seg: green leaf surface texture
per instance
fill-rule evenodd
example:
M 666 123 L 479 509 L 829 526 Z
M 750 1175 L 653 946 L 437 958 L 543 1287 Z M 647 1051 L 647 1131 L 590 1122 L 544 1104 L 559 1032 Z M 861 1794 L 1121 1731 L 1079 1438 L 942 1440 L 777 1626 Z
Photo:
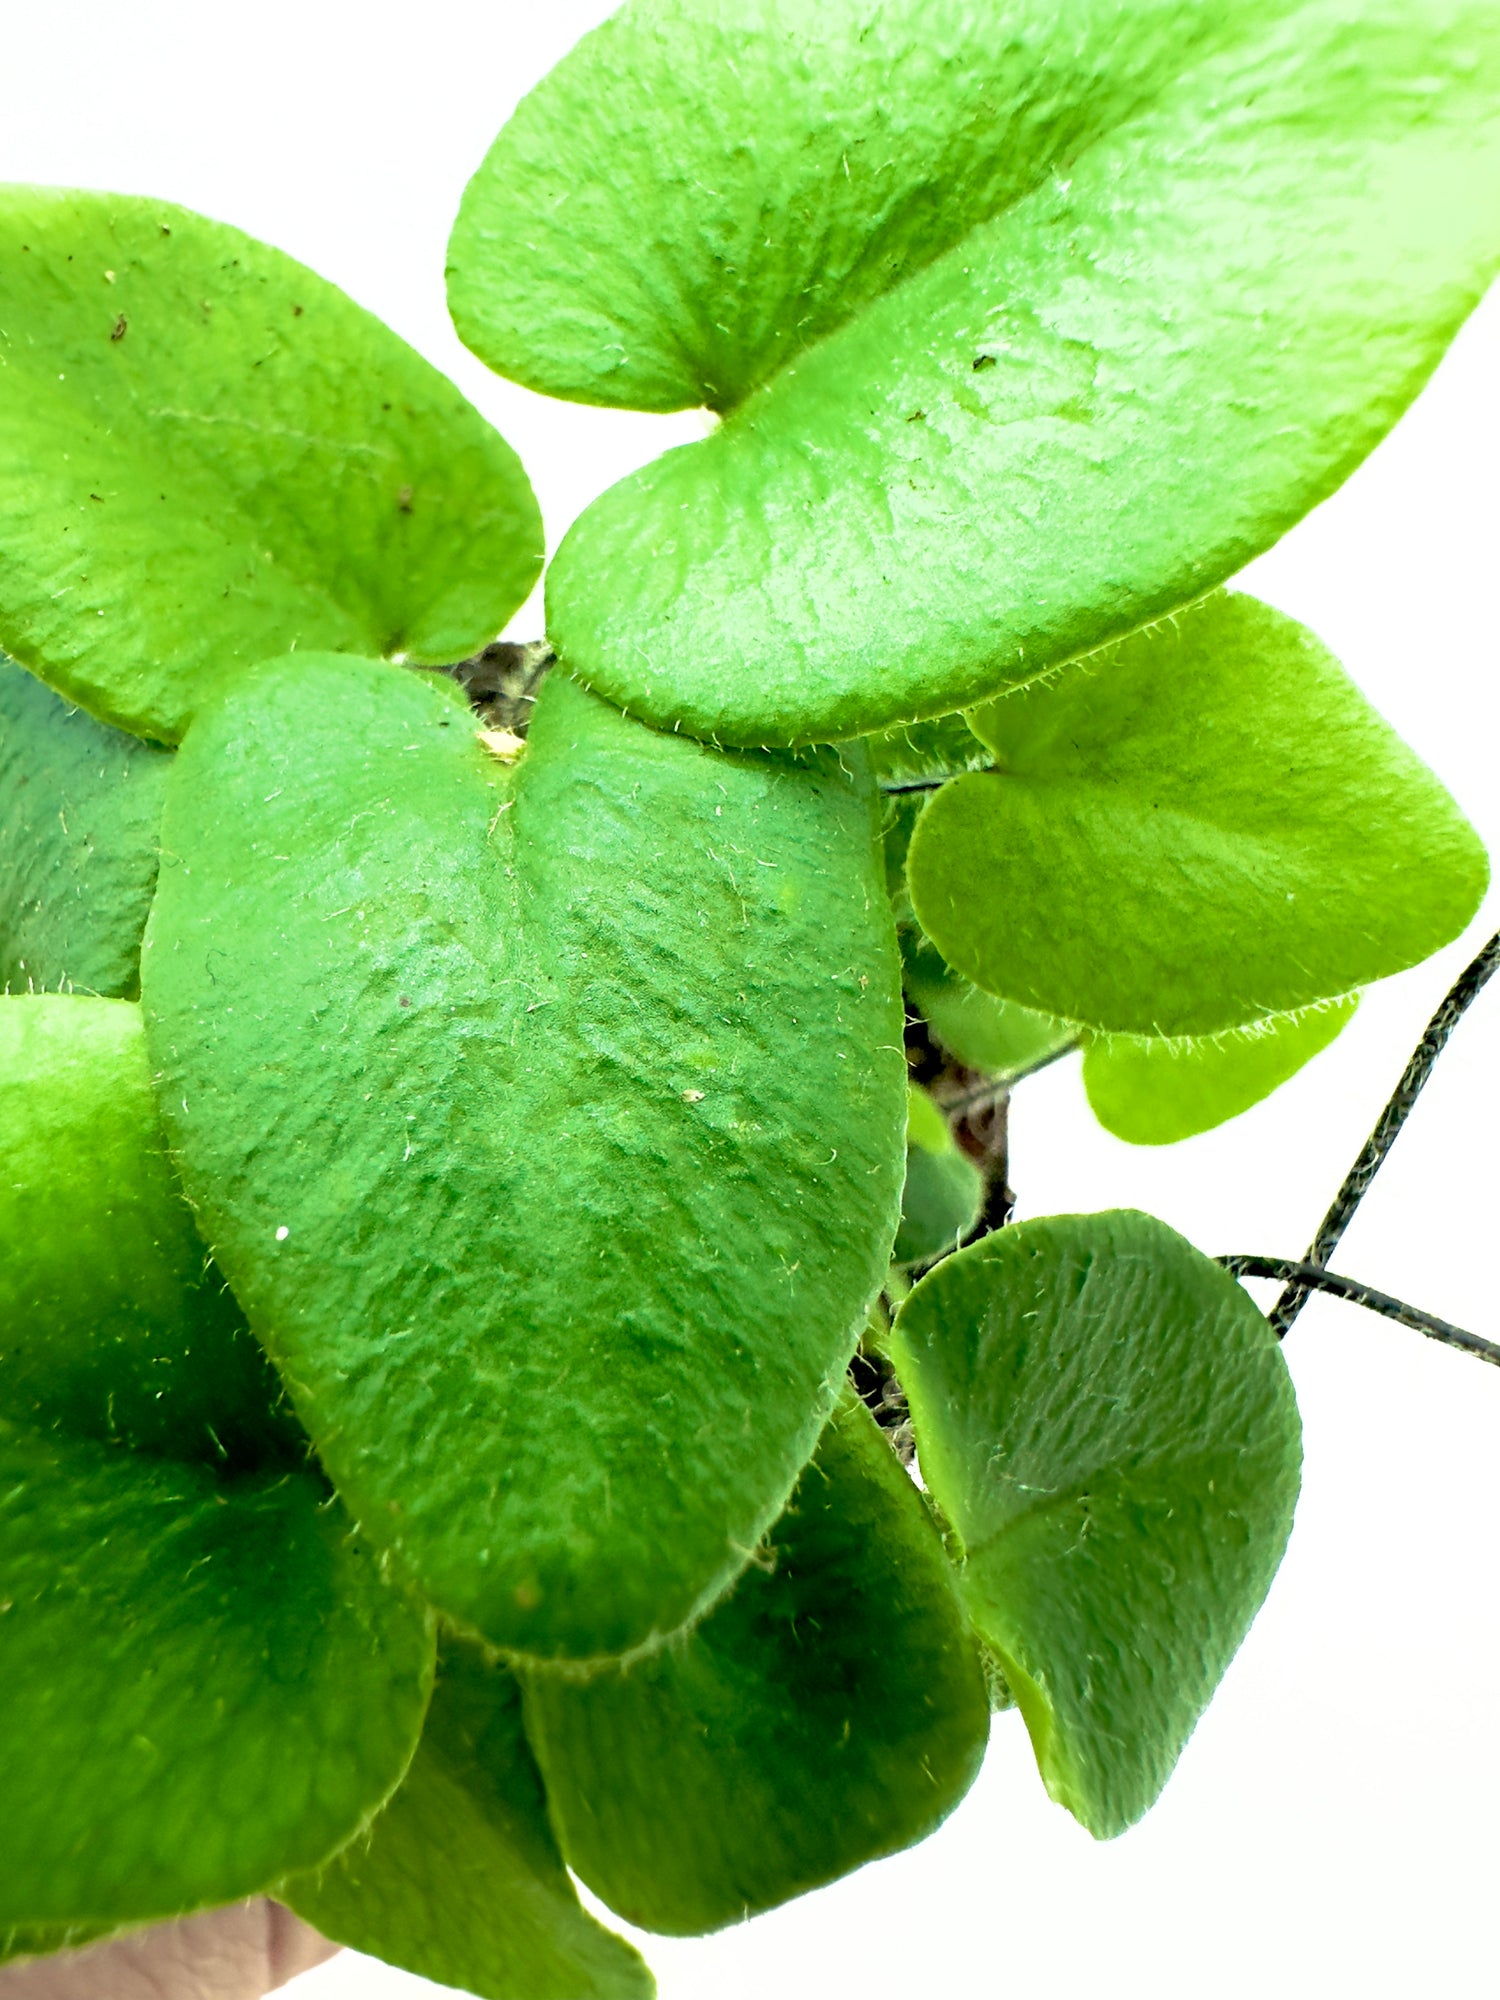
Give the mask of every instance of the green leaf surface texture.
M 1417 963 L 1461 932 L 1483 899 L 1489 868 L 1481 842 L 1440 783 L 1372 709 L 1319 641 L 1294 621 L 1249 597 L 1220 593 L 1064 672 L 1057 680 L 1002 697 L 969 718 L 997 755 L 997 771 L 953 780 L 923 811 L 907 853 L 907 885 L 921 926 L 960 974 L 1018 1004 L 1110 1031 L 1197 1037 L 1301 1009 Z
M 926 1262 L 954 1248 L 977 1224 L 984 1197 L 984 1178 L 977 1166 L 956 1144 L 945 1116 L 931 1095 L 914 1085 L 910 1087 L 906 1175 L 901 1220 L 892 1254 L 897 1264 Z
M 655 1983 L 636 1952 L 583 1911 L 550 1829 L 541 1778 L 523 1732 L 520 1689 L 512 1673 L 451 1641 L 444 1646 L 421 1743 L 400 1789 L 370 1827 L 320 1869 L 280 1884 L 276 1895 L 332 1940 L 485 2000 L 650 2000 Z
M 382 1580 L 372 1555 L 351 1543 L 348 1521 L 314 1473 L 281 1467 L 234 1474 L 43 1428 L 0 1415 L 0 1550 L 5 1592 L 0 1619 L 0 1674 L 6 1690 L 0 1753 L 0 1926 L 159 1919 L 261 1892 L 290 1868 L 314 1865 L 357 1830 L 399 1781 L 419 1733 L 431 1667 L 428 1621 Z
M 965 1601 L 1022 1710 L 1047 1790 L 1099 1838 L 1121 1833 L 1153 1804 L 1263 1599 L 1285 1548 L 1300 1480 L 1300 1427 L 1290 1377 L 1269 1325 L 1229 1274 L 1152 1217 L 1121 1211 L 1030 1221 L 992 1233 L 935 1267 L 903 1302 L 891 1335 L 891 1354 L 909 1399 L 924 1482 L 953 1530 Z
M 169 753 L 94 721 L 13 663 L 0 656 L 0 992 L 69 991 L 130 998 L 138 994 L 140 944 L 156 881 L 159 825 Z
M 929 721 L 900 726 L 865 739 L 880 786 L 893 791 L 933 784 L 966 772 L 988 768 L 994 759 L 986 746 L 976 737 L 961 714 L 947 714 Z
M 937 1042 L 962 1065 L 1002 1079 L 1022 1076 L 1074 1045 L 1079 1032 L 1073 1024 L 1040 1014 L 982 990 L 952 971 L 929 940 L 909 931 L 902 938 L 904 986 L 909 1003 L 926 1022 Z
M 524 759 L 514 773 L 483 750 L 457 690 L 386 665 L 327 658 L 274 663 L 203 716 L 180 751 L 168 798 L 163 877 L 143 959 L 145 1007 L 173 1145 L 210 1241 L 353 1514 L 450 1616 L 507 1651 L 572 1658 L 625 1653 L 697 1616 L 724 1591 L 779 1513 L 831 1407 L 897 1224 L 906 1113 L 896 952 L 880 871 L 873 788 L 863 759 L 730 757 L 639 727 L 555 673 L 543 687 Z
M 528 98 L 469 195 L 453 250 L 458 324 L 485 358 L 539 387 L 657 407 L 704 399 L 729 413 L 714 435 L 668 454 L 598 499 L 566 537 L 548 578 L 548 631 L 572 672 L 631 711 L 723 743 L 772 744 L 845 737 L 965 706 L 1159 618 L 1225 580 L 1337 487 L 1409 405 L 1500 262 L 1500 49 L 1491 0 L 1029 0 L 997 19 L 960 1 L 700 5 L 626 7 Z
M 977 1773 L 988 1734 L 988 1701 L 977 1649 L 959 1608 L 942 1545 L 921 1497 L 866 1410 L 850 1396 L 831 1422 L 763 1556 L 746 1572 L 730 1598 L 686 1637 L 646 1660 L 581 1681 L 545 1669 L 525 1673 L 527 1721 L 567 1860 L 586 1883 L 628 1921 L 675 1935 L 711 1930 L 777 1904 L 925 1837 L 953 1809 Z
M 542 566 L 541 520 L 516 455 L 444 378 L 381 323 L 303 265 L 238 231 L 164 202 L 114 195 L 7 186 L 0 193 L 0 638 L 14 657 L 102 719 L 139 734 L 175 742 L 211 682 L 274 653 L 322 648 L 441 662 L 462 658 L 492 638 L 526 596 Z
M 0 1411 L 43 1432 L 58 1431 L 246 1471 L 271 1456 L 298 1462 L 307 1446 L 283 1403 L 279 1383 L 207 1254 L 168 1161 L 149 1070 L 141 1011 L 129 1002 L 70 996 L 14 996 L 0 1001 L 0 1118 L 4 1165 L 0 1178 Z
M 1096 1039 L 1085 1050 L 1081 1073 L 1090 1104 L 1101 1125 L 1117 1136 L 1138 1145 L 1170 1144 L 1218 1126 L 1266 1098 L 1336 1038 L 1356 1010 L 1357 996 L 1350 997 L 1213 1038 L 1177 1041 L 1155 1038 L 1115 1036 Z

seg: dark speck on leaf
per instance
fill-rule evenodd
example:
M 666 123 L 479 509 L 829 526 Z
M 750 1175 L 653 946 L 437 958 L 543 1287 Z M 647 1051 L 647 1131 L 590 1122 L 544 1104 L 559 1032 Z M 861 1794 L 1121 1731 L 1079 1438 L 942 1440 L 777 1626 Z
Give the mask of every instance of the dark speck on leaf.
M 292 308 L 293 316 L 299 317 L 303 315 L 304 309 L 300 304 L 293 304 Z
M 399 491 L 397 498 L 398 509 L 405 513 L 411 513 L 413 506 L 413 487 L 409 484 L 405 484 Z
M 926 413 L 924 409 L 919 408 L 912 411 L 905 420 L 909 423 L 921 422 L 926 420 Z
M 115 321 L 110 334 L 111 341 L 116 343 L 122 340 L 125 336 L 128 324 L 126 315 L 122 312 Z
M 404 1008 L 408 1008 L 413 1004 L 409 996 L 403 995 L 399 997 L 399 1005 Z
M 997 357 L 990 354 L 980 354 L 973 361 L 972 366 L 973 372 L 979 372 L 997 365 Z

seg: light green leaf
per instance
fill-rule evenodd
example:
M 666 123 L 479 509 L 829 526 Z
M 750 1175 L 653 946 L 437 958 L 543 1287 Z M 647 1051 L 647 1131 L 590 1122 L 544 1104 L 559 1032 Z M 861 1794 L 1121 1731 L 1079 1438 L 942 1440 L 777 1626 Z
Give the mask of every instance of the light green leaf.
M 520 1688 L 507 1670 L 452 1642 L 445 1645 L 421 1743 L 401 1788 L 369 1828 L 321 1869 L 283 1882 L 275 1893 L 327 1937 L 429 1979 L 490 2000 L 650 2000 L 655 1984 L 636 1952 L 582 1910 L 549 1826 L 542 1782 L 522 1729 Z
M 984 1202 L 984 1179 L 979 1169 L 956 1144 L 944 1114 L 930 1094 L 914 1085 L 909 1087 L 907 1161 L 901 1220 L 892 1254 L 897 1264 L 926 1262 L 952 1249 L 975 1228 Z
M 1042 1015 L 984 991 L 953 972 L 930 942 L 909 932 L 902 939 L 905 990 L 912 1006 L 926 1021 L 938 1043 L 962 1064 L 1000 1079 L 1023 1076 L 1074 1045 L 1079 1034 L 1073 1024 Z
M 1333 997 L 1418 962 L 1458 934 L 1479 906 L 1489 875 L 1482 844 L 1443 787 L 1366 702 L 1325 649 L 1302 626 L 1248 597 L 1219 594 L 1071 669 L 1053 684 L 1007 696 L 970 717 L 997 755 L 997 772 L 956 779 L 927 805 L 907 854 L 908 885 L 919 921 L 951 966 L 1003 998 L 1098 1028 L 1147 1035 L 1204 1036 Z
M 1169 1144 L 1222 1125 L 1272 1093 L 1335 1039 L 1356 1009 L 1356 995 L 1345 999 L 1212 1038 L 1180 1041 L 1145 1037 L 1111 1036 L 1092 1041 L 1085 1050 L 1082 1073 L 1090 1104 L 1101 1124 L 1118 1137 L 1139 1145 Z
M 5 1594 L 0 1640 L 6 1726 L 0 1738 L 0 1926 L 146 1921 L 258 1893 L 290 1869 L 314 1864 L 349 1837 L 398 1782 L 419 1733 L 431 1662 L 426 1620 L 384 1582 L 316 1475 L 282 1467 L 223 1476 L 205 1466 L 39 1429 L 0 1415 L 0 1558 Z
M 674 1935 L 707 1931 L 768 1908 L 925 1837 L 953 1809 L 977 1774 L 988 1732 L 988 1701 L 977 1649 L 959 1610 L 938 1536 L 914 1487 L 863 1405 L 846 1396 L 764 1552 L 725 1602 L 688 1637 L 633 1665 L 579 1681 L 540 1670 L 525 1674 L 526 1711 L 564 1853 L 580 1877 L 628 1921 Z
M 74 990 L 132 998 L 139 990 L 139 946 L 156 881 L 159 827 L 168 753 L 103 725 L 63 701 L 25 671 L 0 656 L 0 991 Z
M 300 1463 L 307 1445 L 283 1402 L 275 1377 L 205 1250 L 167 1160 L 152 1087 L 140 1008 L 124 1001 L 38 995 L 0 1000 L 0 1132 L 4 1133 L 4 1168 L 0 1175 L 0 1410 L 35 1427 L 243 1469 L 275 1456 Z
M 778 1514 L 827 1417 L 896 1229 L 906 1113 L 896 950 L 879 871 L 873 786 L 863 759 L 730 757 L 639 727 L 555 673 L 542 689 L 526 753 L 514 771 L 485 752 L 456 690 L 377 663 L 302 658 L 269 666 L 204 713 L 180 751 L 169 790 L 162 877 L 142 969 L 163 1111 L 206 1234 L 353 1513 L 449 1615 L 508 1651 L 575 1658 L 627 1651 L 703 1612 L 727 1587 Z
M 527 594 L 541 567 L 542 528 L 516 455 L 439 373 L 336 288 L 273 248 L 168 203 L 123 196 L 9 186 L 0 193 L 0 641 L 19 660 L 105 721 L 173 742 L 212 682 L 275 652 L 325 648 L 456 661 L 492 638 Z
M 726 743 L 788 743 L 851 736 L 970 704 L 1161 617 L 1234 573 L 1340 484 L 1407 407 L 1500 262 L 1500 49 L 1490 0 L 1164 0 L 1018 4 L 1003 22 L 959 0 L 886 4 L 660 0 L 627 8 L 528 99 L 470 194 L 453 251 L 459 325 L 485 357 L 540 387 L 657 407 L 704 399 L 731 412 L 714 434 L 635 473 L 590 507 L 565 540 L 549 576 L 548 630 L 572 671 L 634 713 Z
M 952 1528 L 968 1610 L 1022 1710 L 1048 1791 L 1099 1838 L 1121 1833 L 1153 1804 L 1261 1603 L 1286 1545 L 1300 1478 L 1300 1429 L 1290 1378 L 1269 1325 L 1228 1273 L 1152 1217 L 1124 1211 L 1026 1222 L 992 1233 L 935 1267 L 903 1302 L 891 1335 L 891 1355 L 909 1399 L 923 1478 Z

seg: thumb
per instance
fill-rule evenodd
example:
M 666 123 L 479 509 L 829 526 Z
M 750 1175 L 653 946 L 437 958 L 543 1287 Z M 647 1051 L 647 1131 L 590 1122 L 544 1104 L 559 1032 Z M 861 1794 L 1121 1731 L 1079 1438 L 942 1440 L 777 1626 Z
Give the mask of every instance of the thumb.
M 0 1971 L 0 2000 L 119 2000 L 257 2000 L 334 1954 L 337 1948 L 281 1905 L 260 1898 L 139 1931 L 115 1940 L 43 1958 L 22 1961 Z

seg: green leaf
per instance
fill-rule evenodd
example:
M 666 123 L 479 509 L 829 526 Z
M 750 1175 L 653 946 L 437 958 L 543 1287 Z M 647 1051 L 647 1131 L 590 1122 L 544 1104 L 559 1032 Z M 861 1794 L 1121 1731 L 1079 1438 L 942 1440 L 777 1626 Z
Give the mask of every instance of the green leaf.
M 0 1411 L 37 1427 L 245 1469 L 272 1455 L 299 1463 L 307 1444 L 284 1405 L 275 1377 L 205 1250 L 167 1160 L 152 1087 L 140 1008 L 124 1001 L 38 995 L 0 1000 L 0 1130 L 6 1135 L 0 1209 Z
M 905 1097 L 895 944 L 879 873 L 873 789 L 863 759 L 731 757 L 637 726 L 555 673 L 542 689 L 526 753 L 514 771 L 484 751 L 455 688 L 375 663 L 298 657 L 243 682 L 189 732 L 170 783 L 161 881 L 142 976 L 163 1112 L 206 1233 L 353 1514 L 451 1616 L 507 1651 L 574 1658 L 625 1652 L 699 1614 L 726 1589 L 780 1509 L 816 1441 L 883 1269 L 898 1217 Z
M 313 1865 L 350 1836 L 398 1782 L 420 1730 L 432 1649 L 425 1618 L 382 1581 L 371 1557 L 351 1542 L 349 1523 L 315 1474 L 280 1467 L 223 1477 L 208 1467 L 41 1430 L 3 1415 L 0 1419 L 0 1671 L 7 1719 L 0 1740 L 0 1926 L 147 1921 L 259 1893 L 290 1869 Z
M 631 1666 L 580 1681 L 540 1670 L 525 1674 L 527 1725 L 545 1776 L 564 1855 L 583 1880 L 628 1921 L 674 1935 L 707 1931 L 762 1911 L 927 1836 L 957 1803 L 977 1773 L 989 1729 L 986 1687 L 975 1644 L 957 1604 L 941 1544 L 917 1491 L 862 1404 L 846 1396 L 761 1559 L 747 1571 L 732 1596 L 686 1638 Z
M 967 705 L 1161 617 L 1234 573 L 1339 485 L 1408 406 L 1500 262 L 1500 49 L 1490 0 L 1246 0 L 1014 5 L 1003 23 L 963 0 L 894 0 L 888 5 L 662 0 L 626 7 L 527 100 L 469 194 L 452 252 L 458 325 L 485 358 L 538 387 L 656 407 L 704 399 L 731 412 L 714 434 L 635 473 L 591 507 L 566 538 L 549 576 L 548 630 L 572 671 L 634 713 L 724 742 L 768 744 L 846 737 Z
M 1126 1211 L 1025 1222 L 990 1234 L 934 1268 L 900 1307 L 890 1349 L 909 1401 L 924 1481 L 952 1527 L 965 1602 L 1022 1710 L 1048 1791 L 1099 1838 L 1121 1833 L 1153 1804 L 1265 1595 L 1286 1545 L 1300 1478 L 1300 1427 L 1287 1367 L 1268 1325 L 1235 1280 L 1163 1224 Z
M 504 1666 L 487 1664 L 479 1653 L 451 1642 L 444 1647 L 422 1740 L 402 1786 L 370 1827 L 319 1870 L 282 1883 L 275 1893 L 328 1938 L 439 1983 L 492 2000 L 650 2000 L 655 1984 L 635 1950 L 589 1917 L 579 1903 L 549 1825 L 542 1782 L 522 1729 L 520 1687 Z
M 897 1264 L 926 1262 L 954 1248 L 976 1226 L 984 1200 L 984 1177 L 978 1168 L 956 1144 L 945 1117 L 931 1095 L 914 1085 L 909 1087 L 907 1158 L 901 1222 L 891 1256 Z
M 0 991 L 76 990 L 131 998 L 138 992 L 140 944 L 157 874 L 159 826 L 168 753 L 105 726 L 67 704 L 22 669 L 0 656 Z
M 1248 597 L 1219 594 L 1073 668 L 1053 684 L 1007 696 L 970 717 L 997 755 L 998 771 L 954 780 L 928 804 L 911 842 L 906 873 L 918 920 L 951 966 L 1002 998 L 1101 1029 L 1151 1035 L 1205 1036 L 1340 995 L 1418 962 L 1462 931 L 1481 901 L 1489 873 L 1480 840 L 1441 785 L 1366 702 L 1327 651 L 1302 626 Z
M 174 741 L 213 682 L 272 653 L 325 648 L 450 662 L 490 640 L 525 597 L 541 568 L 541 523 L 516 456 L 449 383 L 383 325 L 305 267 L 245 234 L 162 202 L 121 196 L 9 186 L 0 196 L 0 641 L 17 659 L 101 718 L 137 733 Z
M 1075 1045 L 1079 1033 L 1073 1024 L 1042 1015 L 983 991 L 953 972 L 930 942 L 908 932 L 902 940 L 905 991 L 912 1006 L 926 1021 L 938 1043 L 963 1065 L 1001 1079 L 1022 1076 Z
M 1082 1073 L 1090 1104 L 1101 1124 L 1118 1137 L 1139 1145 L 1169 1144 L 1223 1124 L 1265 1098 L 1335 1039 L 1356 1009 L 1357 995 L 1346 999 L 1212 1038 L 1180 1041 L 1146 1037 L 1113 1036 L 1096 1039 L 1085 1050 Z

